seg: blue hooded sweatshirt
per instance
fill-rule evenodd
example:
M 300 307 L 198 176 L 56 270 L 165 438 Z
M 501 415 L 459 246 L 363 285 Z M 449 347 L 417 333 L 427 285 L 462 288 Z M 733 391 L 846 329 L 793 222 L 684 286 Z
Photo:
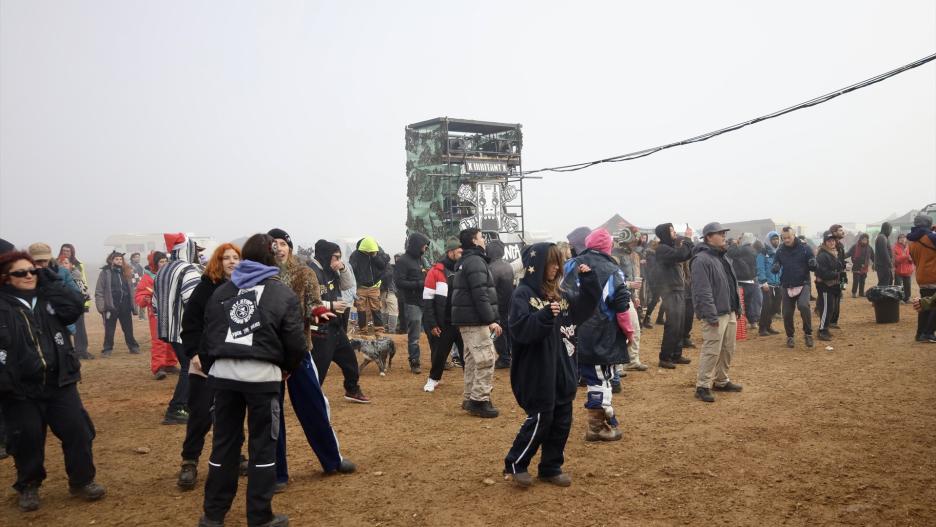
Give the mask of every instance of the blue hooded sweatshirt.
M 278 267 L 265 265 L 251 260 L 243 260 L 235 268 L 232 274 L 232 282 L 240 289 L 247 289 L 255 286 L 265 279 L 277 275 L 280 271 Z
M 775 231 L 770 231 L 767 235 L 764 241 L 764 249 L 756 256 L 757 280 L 759 284 L 766 284 L 776 287 L 780 286 L 780 273 L 773 273 L 771 269 L 775 260 L 776 250 L 769 241 L 775 237 L 779 238 L 779 234 Z

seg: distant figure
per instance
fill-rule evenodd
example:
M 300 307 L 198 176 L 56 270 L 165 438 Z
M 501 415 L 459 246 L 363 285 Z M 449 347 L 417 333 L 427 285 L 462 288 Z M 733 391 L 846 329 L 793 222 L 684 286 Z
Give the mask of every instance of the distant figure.
M 876 238 L 875 243 L 875 251 L 874 262 L 879 286 L 888 286 L 893 285 L 894 275 L 894 270 L 893 251 L 889 239 L 892 229 L 890 222 L 884 222 L 881 226 L 880 232 Z
M 858 239 L 846 254 L 846 259 L 851 259 L 852 269 L 852 281 L 851 294 L 852 298 L 860 297 L 864 297 L 866 280 L 871 264 L 875 259 L 874 251 L 870 246 L 869 235 L 866 233 L 861 233 Z
M 895 271 L 895 284 L 903 287 L 903 302 L 908 303 L 910 298 L 911 288 L 911 277 L 914 272 L 914 265 L 909 252 L 909 248 L 906 234 L 902 233 L 898 235 L 897 242 L 893 247 Z
M 119 321 L 130 354 L 140 354 L 139 346 L 134 337 L 132 319 L 135 309 L 133 302 L 134 292 L 131 288 L 132 276 L 131 268 L 125 264 L 124 254 L 113 250 L 107 258 L 105 266 L 101 268 L 95 291 L 95 306 L 103 318 L 105 331 L 102 357 L 110 357 L 113 350 L 113 344 L 116 327 Z

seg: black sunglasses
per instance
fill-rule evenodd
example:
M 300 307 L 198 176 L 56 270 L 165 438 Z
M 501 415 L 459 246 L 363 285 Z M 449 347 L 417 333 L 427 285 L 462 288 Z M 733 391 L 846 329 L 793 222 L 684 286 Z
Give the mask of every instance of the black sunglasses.
M 30 274 L 34 276 L 38 275 L 39 271 L 35 269 L 21 270 L 11 271 L 7 274 L 19 278 L 24 278 Z

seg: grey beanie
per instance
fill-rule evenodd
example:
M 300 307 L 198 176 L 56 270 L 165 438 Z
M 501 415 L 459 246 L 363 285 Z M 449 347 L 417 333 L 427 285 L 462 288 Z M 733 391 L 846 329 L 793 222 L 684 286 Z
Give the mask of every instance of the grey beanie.
M 923 214 L 919 214 L 914 218 L 913 223 L 914 227 L 918 227 L 926 229 L 932 228 L 933 222 L 932 218 L 930 216 Z

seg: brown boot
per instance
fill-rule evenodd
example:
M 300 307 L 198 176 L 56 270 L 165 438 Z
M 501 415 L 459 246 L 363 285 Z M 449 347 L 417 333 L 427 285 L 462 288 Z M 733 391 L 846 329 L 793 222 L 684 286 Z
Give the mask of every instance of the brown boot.
M 585 437 L 585 441 L 615 441 L 621 439 L 621 435 L 619 431 L 611 427 L 607 420 L 605 411 L 602 409 L 588 409 L 588 419 Z

